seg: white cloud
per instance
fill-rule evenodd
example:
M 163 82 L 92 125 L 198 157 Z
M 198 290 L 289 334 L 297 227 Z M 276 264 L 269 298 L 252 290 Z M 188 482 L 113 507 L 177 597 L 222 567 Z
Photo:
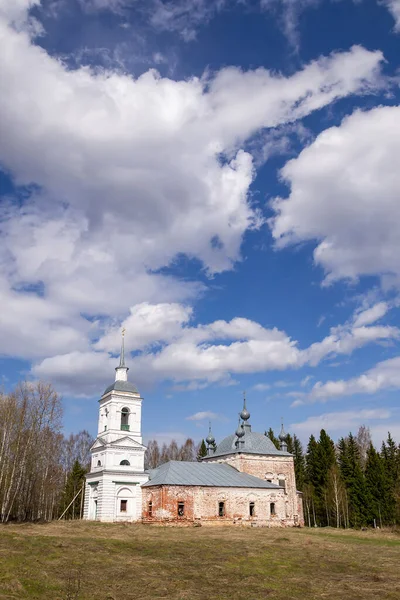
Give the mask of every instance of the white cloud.
M 379 302 L 371 307 L 360 311 L 356 316 L 354 323 L 354 327 L 360 327 L 371 324 L 382 318 L 386 314 L 389 309 L 388 303 L 384 302 Z
M 288 198 L 276 198 L 272 205 L 277 216 L 270 222 L 277 247 L 282 247 L 307 240 L 315 240 L 317 244 L 313 259 L 326 270 L 326 283 L 343 278 L 357 279 L 361 275 L 390 275 L 399 278 L 400 272 L 397 257 L 400 251 L 400 204 L 398 200 L 398 190 L 400 186 L 400 172 L 397 166 L 397 157 L 400 153 L 400 107 L 379 107 L 369 111 L 356 111 L 349 117 L 345 118 L 340 126 L 327 129 L 295 159 L 288 162 L 282 170 L 282 178 L 291 186 Z
M 260 391 L 260 392 L 268 390 L 272 387 L 271 386 L 270 384 L 261 383 L 254 385 L 252 388 L 252 390 L 256 391 Z
M 232 379 L 233 374 L 256 373 L 272 370 L 296 369 L 308 364 L 314 366 L 327 358 L 343 354 L 349 354 L 354 350 L 372 342 L 399 338 L 399 330 L 393 327 L 370 327 L 352 328 L 348 326 L 335 327 L 335 333 L 303 350 L 285 332 L 275 329 L 267 329 L 248 319 L 236 318 L 229 322 L 216 321 L 206 325 L 190 326 L 190 311 L 187 307 L 174 304 L 151 305 L 144 303 L 131 308 L 131 316 L 124 322 L 131 325 L 126 335 L 126 352 L 142 348 L 143 352 L 128 360 L 131 371 L 131 379 L 141 387 L 146 387 L 161 380 L 173 381 L 175 391 L 191 391 L 204 388 L 213 383 L 221 385 L 232 385 L 238 383 Z M 36 376 L 57 382 L 63 389 L 69 385 L 71 394 L 76 388 L 81 393 L 92 393 L 92 382 L 101 379 L 105 384 L 112 371 L 104 372 L 104 363 L 110 364 L 107 351 L 117 352 L 120 344 L 120 326 L 113 326 L 93 345 L 99 352 L 94 352 L 90 361 L 86 353 L 73 352 L 48 358 L 36 364 L 33 371 Z M 298 399 L 307 395 L 292 391 L 289 395 Z M 288 383 L 278 380 L 273 387 L 286 387 Z M 265 390 L 267 384 L 258 384 L 253 388 L 259 391 Z
M 380 2 L 386 6 L 392 15 L 395 21 L 395 25 L 394 29 L 396 32 L 400 32 L 400 0 L 380 0 Z
M 186 416 L 186 420 L 196 421 L 211 420 L 219 420 L 220 416 L 216 413 L 209 411 L 201 411 L 187 417 Z
M 326 413 L 309 417 L 304 422 L 293 423 L 289 426 L 289 430 L 293 431 L 304 439 L 308 438 L 312 434 L 318 436 L 321 429 L 325 429 L 328 433 L 333 434 L 346 435 L 351 431 L 355 434 L 360 426 L 364 424 L 368 425 L 371 431 L 375 443 L 380 444 L 382 440 L 386 438 L 388 430 L 390 430 L 392 413 L 389 409 L 382 408 L 380 409 L 372 409 L 352 410 L 337 412 Z M 378 421 L 388 421 L 387 425 L 375 424 Z
M 179 81 L 162 78 L 153 70 L 137 78 L 110 72 L 93 72 L 88 68 L 70 70 L 33 43 L 28 33 L 8 26 L 6 17 L 17 15 L 21 20 L 31 3 L 21 0 L 15 4 L 1 0 L 0 26 L 2 37 L 1 79 L 6 93 L 0 94 L 0 116 L 3 127 L 0 160 L 19 185 L 31 186 L 31 195 L 22 205 L 2 203 L 0 274 L 4 314 L 16 312 L 11 303 L 19 307 L 14 319 L 21 317 L 19 341 L 10 353 L 26 358 L 58 356 L 77 349 L 86 353 L 93 338 L 102 334 L 104 324 L 124 321 L 130 307 L 143 303 L 172 304 L 195 298 L 202 286 L 155 273 L 182 254 L 199 259 L 210 273 L 228 270 L 239 258 L 243 233 L 262 222 L 247 197 L 254 174 L 252 156 L 241 147 L 257 132 L 289 123 L 341 97 L 366 92 L 381 84 L 379 68 L 383 55 L 359 47 L 316 60 L 288 78 L 262 69 L 244 72 L 234 67 L 224 69 L 212 76 Z M 117 335 L 111 332 L 96 348 L 115 350 Z M 157 333 L 142 331 L 140 344 L 151 343 Z M 3 321 L 0 338 L 9 338 L 9 325 Z M 33 339 L 49 338 L 54 333 L 53 338 L 34 348 Z M 138 315 L 132 314 L 126 323 L 137 324 Z M 181 321 L 168 324 L 171 332 Z M 40 288 L 41 292 L 35 300 L 33 290 Z M 240 327 L 240 319 L 228 326 Z
M 323 383 L 319 381 L 314 385 L 310 393 L 309 399 L 312 401 L 325 401 L 331 398 L 340 397 L 361 393 L 368 394 L 373 394 L 379 391 L 400 389 L 400 357 L 398 356 L 381 362 L 361 375 L 357 377 L 346 380 L 334 380 Z
M 308 8 L 317 6 L 320 2 L 320 0 L 260 0 L 260 5 L 261 9 L 267 11 L 274 10 L 279 11 L 283 31 L 289 41 L 294 48 L 298 48 L 299 44 L 299 37 L 298 24 L 301 13 Z
M 320 342 L 313 343 L 305 352 L 307 361 L 311 366 L 315 366 L 323 359 L 327 357 L 333 357 L 339 354 L 350 355 L 354 350 L 362 347 L 370 342 L 382 340 L 397 340 L 400 336 L 400 330 L 395 327 L 386 326 L 358 327 L 350 327 L 346 325 L 330 328 L 330 335 L 326 337 Z
M 192 308 L 176 303 L 166 303 L 152 304 L 145 302 L 134 306 L 130 310 L 130 315 L 122 322 L 121 326 L 110 328 L 100 339 L 95 345 L 96 350 L 103 350 L 115 352 L 119 350 L 121 343 L 121 327 L 126 328 L 125 340 L 126 346 L 131 350 L 142 349 L 153 344 L 168 342 L 181 335 L 183 326 L 188 322 L 192 313 Z

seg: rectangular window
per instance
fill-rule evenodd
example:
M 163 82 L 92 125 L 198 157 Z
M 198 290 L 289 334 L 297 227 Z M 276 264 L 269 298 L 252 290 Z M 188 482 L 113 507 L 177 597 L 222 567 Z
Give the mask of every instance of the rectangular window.
M 149 501 L 148 504 L 148 516 L 151 517 L 152 517 L 152 501 Z
M 183 517 L 184 515 L 184 502 L 178 502 L 177 511 L 178 517 Z
M 224 517 L 225 515 L 225 502 L 221 501 L 223 502 L 219 502 L 218 507 L 218 516 L 220 517 Z
M 120 512 L 127 512 L 127 500 L 121 500 L 120 503 Z
M 275 504 L 276 503 L 270 503 L 270 512 L 271 516 L 272 516 L 276 515 Z
M 286 483 L 284 479 L 279 479 L 279 486 L 283 487 L 286 493 Z
M 254 517 L 255 515 L 255 504 L 254 502 L 250 502 L 249 507 L 249 511 L 250 517 Z

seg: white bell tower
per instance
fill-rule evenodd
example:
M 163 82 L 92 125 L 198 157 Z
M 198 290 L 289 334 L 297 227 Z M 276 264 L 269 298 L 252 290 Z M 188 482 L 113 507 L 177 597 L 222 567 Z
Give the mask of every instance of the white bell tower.
M 125 330 L 123 329 L 120 362 L 115 371 L 115 382 L 107 387 L 99 401 L 98 435 L 91 449 L 91 470 L 86 477 L 84 519 L 104 521 L 136 521 L 141 519 L 142 508 L 141 485 L 149 479 L 144 472 L 144 458 L 145 448 L 142 443 L 141 426 L 141 408 L 143 400 L 135 386 L 128 381 L 128 368 L 125 364 L 124 337 Z

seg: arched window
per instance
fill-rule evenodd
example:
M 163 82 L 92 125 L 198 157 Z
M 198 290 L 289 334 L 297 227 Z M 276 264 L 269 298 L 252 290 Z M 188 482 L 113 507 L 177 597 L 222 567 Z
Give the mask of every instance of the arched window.
M 97 462 L 97 466 L 100 467 L 101 466 L 101 462 L 99 459 Z
M 127 460 L 122 460 L 120 463 L 121 466 L 130 466 L 130 462 Z
M 125 407 L 121 409 L 121 430 L 129 431 L 129 409 Z

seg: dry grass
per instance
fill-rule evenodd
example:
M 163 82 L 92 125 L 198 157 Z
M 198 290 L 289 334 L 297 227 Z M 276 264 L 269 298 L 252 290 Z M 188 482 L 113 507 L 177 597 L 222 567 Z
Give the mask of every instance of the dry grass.
M 400 595 L 400 536 L 396 533 L 323 530 L 283 530 L 228 528 L 159 528 L 136 525 L 65 522 L 42 525 L 11 525 L 0 527 L 0 599 L 91 600 L 156 600 L 160 599 L 179 600 L 216 599 L 259 600 L 319 599 L 352 600 L 398 599 Z

